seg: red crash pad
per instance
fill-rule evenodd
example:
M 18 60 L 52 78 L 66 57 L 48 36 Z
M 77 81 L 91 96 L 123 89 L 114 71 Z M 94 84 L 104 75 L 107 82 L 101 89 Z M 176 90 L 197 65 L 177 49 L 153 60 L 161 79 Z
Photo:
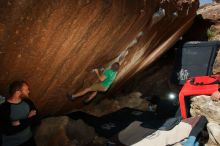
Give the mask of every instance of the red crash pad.
M 201 76 L 193 77 L 187 80 L 183 87 L 182 88 L 179 94 L 179 100 L 180 104 L 181 114 L 184 119 L 187 118 L 186 111 L 185 101 L 185 97 L 188 97 L 192 95 L 210 95 L 214 92 L 218 90 L 219 86 L 219 84 L 217 82 L 219 81 L 220 77 L 219 75 L 214 75 L 210 76 Z

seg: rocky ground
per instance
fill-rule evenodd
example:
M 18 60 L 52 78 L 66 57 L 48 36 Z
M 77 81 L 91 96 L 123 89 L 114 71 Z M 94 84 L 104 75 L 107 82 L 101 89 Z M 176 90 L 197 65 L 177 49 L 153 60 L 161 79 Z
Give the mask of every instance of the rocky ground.
M 94 128 L 89 126 L 86 124 L 81 120 L 77 120 L 77 121 L 73 120 L 66 116 L 61 116 L 59 117 L 52 117 L 44 119 L 41 124 L 36 130 L 35 135 L 35 139 L 37 143 L 38 146 L 89 146 L 103 146 L 105 142 L 106 143 L 107 139 L 98 136 L 95 132 Z
M 190 112 L 192 116 L 202 115 L 206 117 L 208 120 L 207 128 L 209 135 L 209 140 L 206 146 L 216 146 L 220 145 L 220 108 L 220 102 L 216 102 L 211 100 L 210 96 L 200 95 L 202 96 L 196 96 L 191 99 L 191 107 Z

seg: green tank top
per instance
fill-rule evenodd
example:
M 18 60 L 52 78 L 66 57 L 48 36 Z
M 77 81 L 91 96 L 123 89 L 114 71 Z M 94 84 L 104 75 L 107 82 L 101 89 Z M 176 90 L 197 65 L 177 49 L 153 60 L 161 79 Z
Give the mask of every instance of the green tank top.
M 112 83 L 116 77 L 117 74 L 118 73 L 110 69 L 106 69 L 103 74 L 104 74 L 105 78 L 106 77 L 104 81 L 101 82 L 101 85 L 106 88 L 109 88 Z

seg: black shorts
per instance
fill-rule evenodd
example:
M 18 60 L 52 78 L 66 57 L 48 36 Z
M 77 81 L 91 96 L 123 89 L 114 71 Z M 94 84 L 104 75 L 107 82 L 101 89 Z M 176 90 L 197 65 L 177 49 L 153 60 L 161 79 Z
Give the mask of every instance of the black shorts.
M 29 140 L 24 143 L 18 146 L 36 146 L 36 144 L 34 138 L 35 137 L 31 137 Z

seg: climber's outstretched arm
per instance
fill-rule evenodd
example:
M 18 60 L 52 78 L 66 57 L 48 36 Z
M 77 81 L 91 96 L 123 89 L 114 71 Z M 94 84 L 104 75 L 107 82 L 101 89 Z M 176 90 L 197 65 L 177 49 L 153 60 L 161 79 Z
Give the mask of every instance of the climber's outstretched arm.
M 105 68 L 110 68 L 112 64 L 116 63 L 116 62 L 120 64 L 118 65 L 122 65 L 122 64 L 125 59 L 125 58 L 128 54 L 128 50 L 123 50 L 125 51 L 121 52 L 121 54 L 118 54 L 120 55 L 111 61 L 111 62 L 107 64 Z

